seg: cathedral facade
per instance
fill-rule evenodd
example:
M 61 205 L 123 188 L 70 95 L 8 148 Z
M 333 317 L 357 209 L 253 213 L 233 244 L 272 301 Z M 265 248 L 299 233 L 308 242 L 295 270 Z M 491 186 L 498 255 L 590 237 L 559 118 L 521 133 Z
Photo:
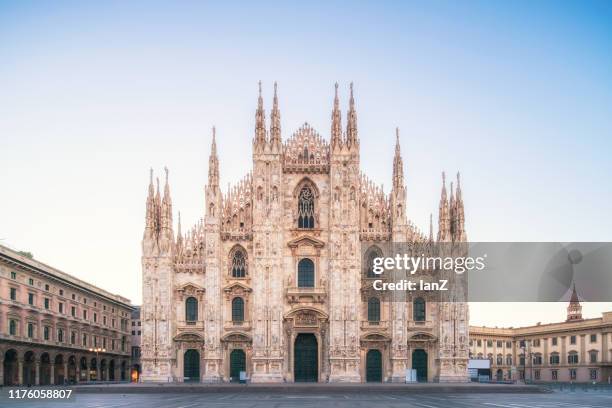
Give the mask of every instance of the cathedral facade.
M 328 142 L 306 123 L 283 142 L 276 85 L 268 127 L 260 87 L 253 140 L 252 172 L 225 193 L 219 187 L 220 170 L 214 128 L 202 220 L 184 233 L 179 216 L 175 231 L 168 175 L 162 192 L 150 180 L 146 209 L 146 223 L 142 244 L 143 289 L 142 324 L 142 381 L 171 381 L 224 382 L 245 379 L 252 382 L 405 382 L 406 371 L 414 368 L 419 381 L 467 382 L 468 336 L 468 304 L 433 302 L 425 295 L 409 296 L 402 302 L 385 301 L 372 292 L 371 254 L 380 254 L 382 245 L 392 242 L 423 243 L 466 241 L 460 181 L 448 194 L 443 180 L 439 211 L 438 236 L 434 239 L 431 221 L 429 235 L 420 232 L 406 217 L 406 194 L 398 135 L 390 193 L 386 194 L 360 172 L 360 145 L 352 83 L 346 127 L 342 123 L 337 84 L 331 117 L 331 134 Z

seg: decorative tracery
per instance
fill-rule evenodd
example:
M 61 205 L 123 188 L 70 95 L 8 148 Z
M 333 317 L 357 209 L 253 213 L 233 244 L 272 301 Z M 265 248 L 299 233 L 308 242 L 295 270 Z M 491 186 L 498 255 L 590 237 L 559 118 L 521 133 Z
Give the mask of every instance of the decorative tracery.
M 298 198 L 298 228 L 303 228 L 310 229 L 314 228 L 315 224 L 315 210 L 314 195 L 312 191 L 309 186 L 304 186 L 300 191 Z
M 233 253 L 231 260 L 231 271 L 232 277 L 237 278 L 242 278 L 246 277 L 247 266 L 246 263 L 246 257 L 243 250 L 241 248 L 237 248 Z

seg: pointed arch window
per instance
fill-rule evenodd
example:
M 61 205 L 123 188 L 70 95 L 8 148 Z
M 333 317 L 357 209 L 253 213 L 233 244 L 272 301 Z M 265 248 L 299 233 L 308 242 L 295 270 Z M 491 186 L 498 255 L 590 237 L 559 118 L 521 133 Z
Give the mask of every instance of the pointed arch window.
M 379 322 L 380 320 L 380 299 L 375 297 L 373 297 L 368 300 L 368 321 L 371 322 Z
M 192 297 L 188 297 L 185 302 L 185 311 L 186 321 L 189 322 L 196 322 L 198 318 L 198 302 L 196 298 Z
M 303 259 L 298 262 L 298 287 L 311 288 L 315 287 L 314 265 L 313 260 L 306 258 Z
M 373 247 L 368 250 L 366 260 L 366 277 L 369 278 L 375 278 L 378 276 L 374 271 L 374 263 L 376 258 L 378 258 L 382 257 L 382 255 L 380 251 L 375 247 Z
M 311 229 L 315 227 L 315 216 L 314 218 L 315 210 L 314 195 L 312 190 L 309 186 L 304 186 L 300 191 L 298 198 L 298 228 Z
M 241 297 L 237 297 L 232 300 L 232 321 L 235 322 L 243 322 L 244 320 L 244 301 Z
M 424 299 L 419 297 L 420 298 L 416 298 L 413 302 L 413 320 L 416 321 L 425 321 L 426 319 L 426 304 Z
M 246 277 L 246 257 L 244 252 L 241 248 L 234 251 L 231 262 L 231 271 L 232 277 L 237 278 L 242 278 Z

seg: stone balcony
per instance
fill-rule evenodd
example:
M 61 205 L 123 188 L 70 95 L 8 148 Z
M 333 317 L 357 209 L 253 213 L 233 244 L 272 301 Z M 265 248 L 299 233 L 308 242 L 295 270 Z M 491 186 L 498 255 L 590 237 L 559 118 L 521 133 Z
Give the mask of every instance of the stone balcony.
M 415 321 L 412 320 L 408 321 L 408 329 L 411 330 L 416 330 L 428 332 L 432 331 L 434 328 L 434 323 L 432 320 L 420 321 Z
M 361 329 L 364 330 L 384 330 L 388 329 L 389 325 L 389 321 L 370 321 L 364 320 L 366 321 L 361 321 Z
M 325 289 L 320 287 L 290 287 L 286 289 L 286 296 L 287 300 L 290 304 L 301 303 L 325 303 L 327 296 Z
M 228 320 L 230 321 L 225 321 L 224 325 L 224 329 L 230 331 L 250 331 L 252 327 L 251 322 L 249 321 L 234 321 Z

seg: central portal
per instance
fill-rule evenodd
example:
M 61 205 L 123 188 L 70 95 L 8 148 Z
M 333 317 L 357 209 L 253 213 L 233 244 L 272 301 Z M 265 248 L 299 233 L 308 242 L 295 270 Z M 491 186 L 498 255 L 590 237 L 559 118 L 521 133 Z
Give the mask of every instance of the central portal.
M 317 340 L 314 334 L 306 333 L 301 333 L 296 337 L 294 349 L 294 376 L 295 382 L 318 382 L 318 345 Z

